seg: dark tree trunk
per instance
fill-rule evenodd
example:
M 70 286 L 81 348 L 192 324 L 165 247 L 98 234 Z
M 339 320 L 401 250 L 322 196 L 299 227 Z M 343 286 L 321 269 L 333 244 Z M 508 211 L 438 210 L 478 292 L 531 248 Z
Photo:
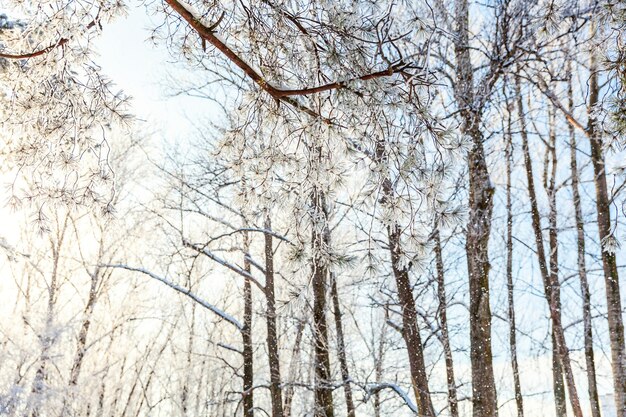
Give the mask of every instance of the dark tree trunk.
M 584 224 L 579 187 L 579 178 L 577 160 L 577 144 L 574 127 L 568 123 L 569 134 L 571 183 L 577 234 L 577 262 L 581 291 L 581 295 L 583 303 L 582 307 L 584 330 L 584 343 L 587 381 L 592 417 L 601 417 L 598 391 L 597 386 L 594 351 L 593 346 L 593 336 L 591 310 L 591 301 L 590 290 L 587 275 L 585 258 L 586 254 Z M 568 94 L 568 111 L 573 114 L 574 111 L 573 92 L 571 74 L 571 63 L 568 59 L 567 66 Z
M 401 231 L 399 226 L 388 226 L 388 231 L 392 268 L 395 279 L 402 316 L 403 329 L 402 334 L 406 345 L 409 358 L 409 364 L 416 402 L 420 415 L 428 417 L 436 417 L 431 400 L 423 352 L 423 348 L 417 318 L 418 317 L 409 276 L 409 270 L 405 267 L 401 267 L 402 255 L 400 240 Z
M 403 329 L 402 334 L 406 344 L 412 383 L 417 406 L 420 414 L 427 417 L 436 417 L 431 399 L 419 327 L 417 321 L 417 312 L 410 279 L 408 266 L 402 264 L 404 254 L 401 245 L 401 228 L 397 223 L 387 227 L 388 242 L 392 269 L 396 284 L 399 302 L 402 314 Z M 385 204 L 393 200 L 394 194 L 393 184 L 385 171 L 382 178 L 382 191 L 383 195 L 381 203 Z M 378 163 L 382 165 L 386 162 L 385 143 L 379 140 L 376 147 L 376 158 Z
M 280 362 L 279 353 L 277 331 L 277 319 L 275 297 L 274 270 L 274 263 L 273 240 L 271 233 L 271 220 L 269 214 L 266 214 L 265 225 L 266 233 L 264 234 L 265 244 L 265 266 L 266 274 L 265 292 L 267 308 L 267 335 L 268 357 L 270 372 L 270 390 L 272 406 L 272 417 L 283 417 L 282 391 L 281 384 Z
M 341 308 L 340 307 L 336 277 L 331 273 L 331 296 L 333 304 L 336 334 L 337 334 L 337 352 L 341 370 L 342 382 L 343 383 L 348 417 L 355 417 L 355 408 L 353 399 L 352 390 L 350 385 L 351 381 L 348 367 L 343 328 Z
M 595 57 L 592 52 L 590 66 L 588 119 L 587 134 L 590 140 L 591 158 L 594 171 L 594 178 L 596 193 L 596 206 L 598 230 L 601 245 L 608 314 L 609 340 L 610 338 L 613 378 L 616 410 L 619 417 L 626 417 L 626 355 L 619 280 L 617 262 L 614 249 L 607 248 L 607 241 L 612 238 L 610 206 L 611 202 L 607 185 L 602 137 L 597 126 L 597 120 L 594 112 L 599 101 L 598 67 Z
M 252 327 L 252 292 L 250 280 L 246 279 L 244 282 L 244 320 L 242 333 L 243 349 L 243 400 L 243 413 L 244 417 L 254 417 L 254 404 L 253 395 L 254 371 L 252 337 L 251 331 Z M 248 233 L 244 233 L 244 270 L 251 274 L 251 266 L 248 257 L 249 249 L 250 245 Z
M 543 282 L 545 295 L 548 303 L 554 338 L 555 352 L 558 356 L 560 367 L 555 367 L 555 384 L 558 379 L 556 372 L 560 368 L 563 373 L 568 389 L 571 406 L 576 417 L 583 417 L 573 375 L 569 354 L 561 321 L 560 302 L 560 286 L 556 274 L 548 272 L 547 259 L 544 247 L 534 182 L 532 163 L 530 155 L 527 130 L 519 77 L 515 78 L 515 89 L 517 100 L 518 114 L 520 122 L 520 131 L 522 143 L 531 211 L 532 224 L 537 250 L 538 261 Z
M 329 245 L 329 237 L 328 216 L 324 192 L 314 188 L 311 198 L 314 216 L 312 230 L 313 262 L 312 266 L 313 308 L 313 323 L 315 358 L 315 394 L 314 417 L 334 417 L 334 410 L 332 392 L 332 388 L 330 384 L 330 363 L 328 337 L 328 328 L 326 316 L 326 293 L 328 274 L 328 264 L 323 255 Z M 317 222 L 323 222 L 323 224 L 314 224 Z
M 462 121 L 462 133 L 471 139 L 471 148 L 468 154 L 469 176 L 469 215 L 466 236 L 466 252 L 469 282 L 470 352 L 472 384 L 473 417 L 496 417 L 498 413 L 496 387 L 493 369 L 493 362 L 491 340 L 491 317 L 489 283 L 489 272 L 490 268 L 488 247 L 490 235 L 494 189 L 490 180 L 483 144 L 483 137 L 480 127 L 483 111 L 477 107 L 477 98 L 474 89 L 474 69 L 471 62 L 469 36 L 469 7 L 468 0 L 456 0 L 455 9 L 456 35 L 455 44 L 456 68 L 455 93 Z
M 549 137 L 548 148 L 545 156 L 545 160 L 543 184 L 548 197 L 549 207 L 549 247 L 550 251 L 549 258 L 549 277 L 552 288 L 553 299 L 557 310 L 561 312 L 560 289 L 560 284 L 558 276 L 558 236 L 556 195 L 556 169 L 557 165 L 556 150 L 556 137 L 554 123 L 554 114 L 551 109 L 549 112 Z M 553 352 L 553 380 L 554 388 L 556 413 L 557 417 L 566 417 L 567 413 L 566 406 L 566 398 L 565 387 L 563 379 L 563 368 L 560 363 L 555 332 L 553 328 L 552 332 Z M 547 175 L 550 170 L 551 174 Z
M 563 380 L 563 373 L 557 348 L 558 345 L 556 341 L 554 330 L 552 330 L 551 341 L 552 339 L 552 362 L 553 384 L 554 399 L 556 416 L 559 417 L 567 417 L 566 402 L 566 397 L 565 386 Z
M 512 185 L 511 181 L 513 164 L 513 151 L 512 132 L 511 111 L 510 106 L 507 115 L 506 148 L 506 170 L 507 174 L 506 191 L 506 199 L 507 221 L 506 251 L 507 255 L 506 260 L 507 297 L 508 305 L 509 341 L 516 407 L 518 417 L 524 417 L 523 397 L 521 387 L 520 376 L 517 353 L 517 345 L 514 294 L 513 271 L 513 221 L 512 198 Z
M 459 417 L 458 409 L 457 390 L 454 372 L 454 366 L 451 346 L 449 338 L 447 318 L 447 300 L 445 288 L 445 277 L 441 242 L 439 230 L 437 226 L 433 236 L 435 245 L 434 250 L 435 251 L 437 275 L 437 289 L 439 305 L 439 318 L 441 330 L 441 338 L 444 352 L 448 393 L 448 402 L 451 417 Z

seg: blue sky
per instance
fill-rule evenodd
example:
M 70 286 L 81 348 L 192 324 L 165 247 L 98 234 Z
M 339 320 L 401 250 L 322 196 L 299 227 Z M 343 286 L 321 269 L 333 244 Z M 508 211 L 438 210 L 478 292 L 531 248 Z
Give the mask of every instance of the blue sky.
M 147 132 L 152 136 L 151 145 L 179 143 L 195 129 L 189 124 L 189 118 L 201 116 L 206 107 L 193 104 L 200 99 L 168 96 L 165 83 L 168 75 L 184 77 L 185 73 L 175 66 L 172 58 L 163 44 L 155 45 L 149 39 L 153 22 L 143 6 L 131 5 L 128 9 L 128 15 L 120 17 L 103 28 L 103 32 L 96 42 L 96 50 L 99 55 L 95 61 L 103 67 L 103 72 L 121 89 L 128 95 L 132 96 L 132 113 L 138 120 L 146 122 Z

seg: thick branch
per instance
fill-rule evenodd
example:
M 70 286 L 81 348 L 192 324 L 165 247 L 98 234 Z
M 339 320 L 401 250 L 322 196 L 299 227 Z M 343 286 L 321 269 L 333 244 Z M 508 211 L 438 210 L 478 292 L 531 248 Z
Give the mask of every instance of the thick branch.
M 180 2 L 176 0 L 166 0 L 166 3 L 188 23 L 198 34 L 202 39 L 208 42 L 221 52 L 233 63 L 238 67 L 251 79 L 265 91 L 278 100 L 283 100 L 288 97 L 309 95 L 327 91 L 345 88 L 350 82 L 362 80 L 362 81 L 389 76 L 407 69 L 408 65 L 402 62 L 390 66 L 384 70 L 356 77 L 343 81 L 334 82 L 320 86 L 300 89 L 282 89 L 273 86 L 259 73 L 236 53 L 225 44 L 214 32 L 213 27 L 208 27 L 201 23 L 199 19 Z
M 32 58 L 46 54 L 59 47 L 61 47 L 71 40 L 69 38 L 60 38 L 57 42 L 42 49 L 33 52 L 18 54 L 12 54 L 4 53 L 0 52 L 0 58 L 13 59 L 27 59 Z M 96 25 L 96 19 L 95 19 L 87 25 L 86 30 L 90 29 Z

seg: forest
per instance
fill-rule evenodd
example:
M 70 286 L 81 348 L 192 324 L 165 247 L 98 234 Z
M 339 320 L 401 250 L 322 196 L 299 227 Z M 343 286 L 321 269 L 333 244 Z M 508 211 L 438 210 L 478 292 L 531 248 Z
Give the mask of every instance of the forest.
M 497 417 L 626 417 L 626 350 L 623 320 L 626 224 L 626 1 L 611 0 L 0 0 L 0 416 L 39 417 Z M 122 63 L 134 54 L 121 34 L 115 47 L 100 48 L 100 41 L 116 28 L 138 24 L 129 15 L 141 17 L 142 49 L 163 51 L 165 58 L 149 71 L 166 71 L 154 93 L 179 98 L 183 121 L 164 111 L 159 122 L 142 117 L 142 106 L 102 64 L 107 59 Z M 146 77 L 141 68 L 129 68 L 136 80 Z

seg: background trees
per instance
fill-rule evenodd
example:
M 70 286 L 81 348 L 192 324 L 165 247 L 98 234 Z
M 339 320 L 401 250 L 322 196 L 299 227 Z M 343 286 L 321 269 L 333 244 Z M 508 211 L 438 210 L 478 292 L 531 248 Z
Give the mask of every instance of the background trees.
M 620 4 L 569 2 L 331 2 L 167 0 L 139 5 L 154 19 L 152 37 L 172 55 L 171 93 L 202 98 L 194 137 L 174 138 L 169 149 L 140 148 L 132 133 L 148 127 L 137 120 L 128 126 L 126 98 L 106 81 L 91 49 L 98 34 L 128 6 L 115 2 L 42 2 L 14 5 L 0 21 L 3 145 L 10 203 L 18 209 L 3 241 L 2 287 L 0 414 L 48 416 L 237 415 L 312 416 L 411 415 L 437 416 L 556 415 L 593 416 L 626 415 L 622 294 L 620 283 L 624 174 L 622 145 L 623 11 Z

